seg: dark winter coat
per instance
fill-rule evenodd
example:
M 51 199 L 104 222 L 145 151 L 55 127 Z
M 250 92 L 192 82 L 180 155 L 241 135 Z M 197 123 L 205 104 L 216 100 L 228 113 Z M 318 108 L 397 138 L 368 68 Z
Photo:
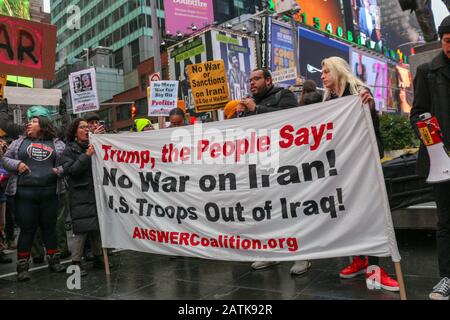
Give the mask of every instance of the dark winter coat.
M 73 232 L 77 234 L 93 231 L 99 231 L 99 226 L 94 189 L 94 185 L 91 166 L 92 166 L 91 159 L 86 153 L 87 146 L 82 146 L 76 142 L 69 142 L 64 150 L 62 158 L 62 164 L 68 185 L 68 189 L 69 211 L 71 216 Z
M 415 123 L 419 120 L 418 117 L 422 114 L 427 112 L 436 117 L 443 135 L 443 142 L 448 151 L 450 148 L 450 61 L 443 51 L 429 63 L 426 63 L 419 66 L 414 79 L 414 101 L 410 116 L 411 123 L 416 133 L 418 133 Z M 417 174 L 423 177 L 428 177 L 430 163 L 427 151 L 422 143 L 419 150 L 417 165 Z
M 270 112 L 296 107 L 298 106 L 297 99 L 294 93 L 287 89 L 282 88 L 273 86 L 263 96 L 259 97 L 255 96 L 254 98 L 256 105 L 256 112 L 248 112 L 244 113 L 244 116 L 248 116 L 258 114 Z

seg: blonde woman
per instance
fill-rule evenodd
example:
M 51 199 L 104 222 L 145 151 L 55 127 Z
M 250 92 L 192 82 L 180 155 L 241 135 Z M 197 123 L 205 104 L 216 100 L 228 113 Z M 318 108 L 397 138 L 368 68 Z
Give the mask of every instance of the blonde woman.
M 375 109 L 375 102 L 370 91 L 362 81 L 352 74 L 349 64 L 343 59 L 339 57 L 330 57 L 322 61 L 322 80 L 325 88 L 324 97 L 325 101 L 351 95 L 359 95 L 363 103 L 369 105 L 379 151 L 380 158 L 384 157 L 384 150 L 379 127 L 379 121 L 377 113 Z M 378 257 L 374 257 L 356 256 L 350 265 L 340 271 L 340 277 L 345 279 L 352 278 L 360 274 L 366 274 L 366 280 L 373 274 L 367 273 L 367 267 L 374 265 L 379 266 L 379 261 Z M 387 273 L 380 267 L 380 280 L 377 286 L 390 291 L 399 291 L 398 282 L 387 275 Z M 368 289 L 373 289 L 374 287 L 371 282 L 367 280 Z
M 369 106 L 375 131 L 380 157 L 383 158 L 384 154 L 384 149 L 379 126 L 379 121 L 375 107 L 375 101 L 370 91 L 364 83 L 352 73 L 350 66 L 345 60 L 339 57 L 332 57 L 322 60 L 322 74 L 321 78 L 325 89 L 323 101 L 325 101 L 351 95 L 360 95 L 362 100 L 363 104 L 368 104 Z

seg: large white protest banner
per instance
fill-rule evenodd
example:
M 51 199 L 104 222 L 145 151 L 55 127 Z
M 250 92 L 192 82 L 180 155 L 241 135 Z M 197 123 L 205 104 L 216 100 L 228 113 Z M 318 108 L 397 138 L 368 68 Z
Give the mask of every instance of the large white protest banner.
M 98 110 L 100 107 L 97 90 L 96 81 L 96 77 L 95 68 L 91 68 L 72 73 L 69 76 L 69 81 L 72 105 L 73 107 L 73 113 L 77 114 L 85 112 Z
M 149 107 L 148 116 L 168 116 L 171 110 L 177 107 L 178 91 L 178 81 L 150 81 L 150 92 Z
M 93 159 L 94 182 L 103 246 L 162 254 L 199 257 L 212 259 L 241 261 L 314 259 L 358 255 L 391 256 L 394 261 L 400 261 L 374 133 L 368 108 L 361 105 L 360 97 L 347 97 L 329 102 L 248 117 L 206 124 L 139 133 L 116 135 L 95 135 L 91 137 L 96 153 Z

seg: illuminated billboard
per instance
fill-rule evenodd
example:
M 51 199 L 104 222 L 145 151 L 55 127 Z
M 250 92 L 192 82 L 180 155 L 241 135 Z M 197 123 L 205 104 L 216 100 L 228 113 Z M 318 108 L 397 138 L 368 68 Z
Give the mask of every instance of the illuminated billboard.
M 382 42 L 382 35 L 381 12 L 380 7 L 377 0 L 351 0 L 350 3 L 351 3 L 352 29 L 354 32 L 358 33 L 365 39 L 369 39 L 377 43 Z
M 179 32 L 184 35 L 187 35 L 193 33 L 192 26 L 194 26 L 198 29 L 202 29 L 205 25 L 211 24 L 214 20 L 214 16 L 213 1 L 211 0 L 183 1 L 177 0 L 164 0 L 164 8 L 166 13 L 171 13 L 165 15 L 166 21 L 165 19 L 166 33 L 175 35 Z
M 19 18 L 31 20 L 30 11 L 30 1 L 28 0 L 0 0 L 0 14 L 14 17 Z
M 327 31 L 327 27 L 334 29 L 344 24 L 344 16 L 342 12 L 341 4 L 340 0 L 317 1 L 305 0 L 295 0 L 301 8 L 300 13 L 296 15 L 296 20 L 311 26 L 314 26 L 323 31 Z
M 388 85 L 388 64 L 384 61 L 372 57 L 364 54 L 358 51 L 352 51 L 352 55 L 351 64 L 353 73 L 369 87 L 375 100 L 376 111 L 387 111 Z
M 298 28 L 299 40 L 299 57 L 301 72 L 301 76 L 307 79 L 314 80 L 316 83 L 318 88 L 322 88 L 321 71 L 321 64 L 323 59 L 333 56 L 337 56 L 342 58 L 348 62 L 349 60 L 349 47 L 339 42 L 329 38 L 321 34 L 302 28 Z
M 252 70 L 256 68 L 256 44 L 254 38 L 235 33 L 231 31 L 219 30 L 211 28 L 199 34 L 191 37 L 169 48 L 168 47 L 169 63 L 169 80 L 179 80 L 179 99 L 185 102 L 187 111 L 192 115 L 197 116 L 194 111 L 194 103 L 186 66 L 208 61 L 219 60 L 223 60 L 227 76 L 230 100 L 240 100 L 250 93 L 248 78 Z
M 274 82 L 279 86 L 287 87 L 294 84 L 297 76 L 296 72 L 295 53 L 291 27 L 288 25 L 272 19 L 271 17 L 266 17 L 262 20 L 263 24 L 261 35 L 262 64 L 272 72 Z
M 2 15 L 31 20 L 30 9 L 30 0 L 0 0 L 0 14 Z M 20 86 L 33 87 L 33 78 L 16 76 L 8 75 L 7 79 L 10 83 L 14 84 L 18 84 Z
M 396 66 L 397 74 L 398 93 L 397 95 L 399 103 L 401 113 L 405 114 L 409 114 L 412 107 L 413 95 L 413 89 L 412 91 L 413 85 L 412 74 L 407 66 L 401 66 Z

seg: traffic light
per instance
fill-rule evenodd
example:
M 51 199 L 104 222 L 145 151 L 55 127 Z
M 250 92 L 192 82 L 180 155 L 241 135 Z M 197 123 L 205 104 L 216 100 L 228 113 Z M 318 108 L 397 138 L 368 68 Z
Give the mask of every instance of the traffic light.
M 131 115 L 133 120 L 134 118 L 137 114 L 137 108 L 134 102 L 131 106 Z

